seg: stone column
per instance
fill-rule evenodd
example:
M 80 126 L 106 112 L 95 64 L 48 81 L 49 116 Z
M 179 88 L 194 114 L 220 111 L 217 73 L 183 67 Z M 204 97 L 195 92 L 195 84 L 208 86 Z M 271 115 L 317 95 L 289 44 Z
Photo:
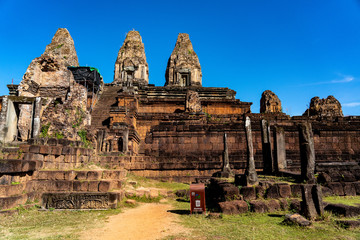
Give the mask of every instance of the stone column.
M 322 216 L 324 212 L 324 208 L 322 200 L 322 194 L 321 187 L 320 185 L 310 184 L 302 184 L 301 187 L 302 196 L 301 211 L 304 216 L 310 220 L 314 220 L 318 216 Z
M 227 143 L 227 135 L 228 134 L 224 133 L 224 145 L 223 162 L 223 167 L 222 172 L 228 174 L 228 175 L 232 174 L 232 173 L 229 162 L 228 148 Z
M 129 131 L 127 127 L 124 131 L 123 140 L 123 152 L 126 153 L 128 152 L 128 147 L 129 143 L 128 139 L 129 141 Z
M 249 117 L 246 117 L 245 120 L 246 137 L 247 141 L 247 148 L 248 152 L 247 165 L 245 173 L 246 180 L 246 184 L 249 186 L 258 184 L 258 177 L 256 172 L 255 165 L 253 150 L 252 134 L 251 127 L 251 121 Z
M 264 119 L 261 120 L 262 138 L 262 150 L 264 166 L 264 172 L 270 174 L 275 172 L 275 165 L 273 160 L 273 156 L 271 146 L 270 127 L 268 121 Z
M 276 126 L 274 136 L 275 134 L 275 167 L 276 171 L 279 171 L 284 170 L 287 168 L 286 157 L 285 138 L 285 136 L 284 129 L 280 127 Z
M 301 178 L 309 183 L 315 183 L 315 178 L 314 174 L 315 168 L 315 156 L 314 145 L 312 128 L 310 123 L 306 122 L 307 123 L 300 123 L 299 126 L 299 141 L 300 145 L 301 165 Z
M 41 97 L 36 97 L 34 109 L 33 127 L 32 132 L 32 136 L 33 138 L 37 138 L 39 136 L 40 130 L 40 125 L 41 125 L 40 121 L 41 103 Z
M 8 100 L 8 96 L 4 96 L 2 100 L 2 106 L 0 114 L 0 140 L 3 144 L 5 142 L 6 130 L 6 124 Z

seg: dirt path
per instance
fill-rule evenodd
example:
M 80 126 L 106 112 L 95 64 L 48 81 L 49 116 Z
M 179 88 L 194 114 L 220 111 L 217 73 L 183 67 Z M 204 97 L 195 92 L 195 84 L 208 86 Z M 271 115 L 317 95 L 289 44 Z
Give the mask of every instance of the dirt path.
M 150 203 L 148 204 L 143 204 L 135 208 L 127 210 L 123 213 L 109 217 L 108 221 L 104 227 L 87 231 L 82 234 L 81 239 L 88 240 L 107 240 L 114 239 L 129 240 L 133 239 L 140 240 L 151 240 L 160 239 L 170 235 L 178 234 L 186 231 L 186 229 L 177 223 L 176 223 L 178 216 L 167 211 L 173 208 L 168 204 L 162 204 Z

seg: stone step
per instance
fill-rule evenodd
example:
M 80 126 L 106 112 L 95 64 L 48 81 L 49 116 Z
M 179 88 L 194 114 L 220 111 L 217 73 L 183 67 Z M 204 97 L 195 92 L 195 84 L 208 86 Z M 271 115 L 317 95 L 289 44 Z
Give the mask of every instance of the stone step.
M 18 183 L 20 184 L 4 185 L 0 185 L 0 197 L 5 197 L 10 196 L 19 195 L 23 194 L 24 189 L 25 191 L 26 184 L 22 183 Z
M 101 181 L 95 180 L 33 180 L 33 191 L 46 192 L 108 192 L 117 189 L 121 189 L 125 181 L 124 179 L 122 180 L 99 180 Z
M 5 174 L 22 173 L 34 171 L 38 169 L 42 166 L 42 162 L 41 161 L 31 160 L 8 159 L 2 160 L 0 160 L 0 174 Z
M 41 194 L 36 192 L 29 192 L 31 193 L 26 193 L 12 196 L 4 197 L 0 197 L 0 208 L 1 210 L 8 209 L 15 207 L 21 204 L 22 205 L 26 204 L 28 202 L 33 202 L 37 200 L 40 200 L 41 196 Z
M 36 173 L 35 178 L 39 180 L 120 180 L 126 177 L 127 171 L 125 170 L 70 170 L 66 171 L 48 170 L 41 170 Z

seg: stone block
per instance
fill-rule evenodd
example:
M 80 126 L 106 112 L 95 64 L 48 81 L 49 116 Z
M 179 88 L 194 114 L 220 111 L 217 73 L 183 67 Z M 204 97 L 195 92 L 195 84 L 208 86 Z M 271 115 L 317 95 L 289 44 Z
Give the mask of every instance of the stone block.
M 342 204 L 335 204 L 329 203 L 325 208 L 325 210 L 328 211 L 332 212 L 333 214 L 340 215 L 346 217 L 356 217 L 360 215 L 360 207 L 351 206 Z
M 239 214 L 248 212 L 248 204 L 243 200 L 235 200 L 231 201 L 221 202 L 219 204 L 220 210 L 222 213 L 227 214 Z
M 62 153 L 62 146 L 51 146 L 51 154 L 52 154 L 56 156 L 60 156 Z
M 343 183 L 344 195 L 347 196 L 356 196 L 356 190 L 355 186 L 351 183 Z
M 342 171 L 341 174 L 342 180 L 345 182 L 355 182 L 356 180 L 355 176 L 349 171 Z
M 99 181 L 89 181 L 88 184 L 89 182 L 88 187 L 88 191 L 91 192 L 98 192 L 99 190 Z
M 26 144 L 22 144 L 19 146 L 19 150 L 24 153 L 28 153 L 30 149 L 30 145 Z
M 228 201 L 231 200 L 235 200 L 240 199 L 240 195 L 239 188 L 232 184 L 222 184 L 221 186 L 220 184 L 222 195 L 223 193 L 223 198 Z
M 266 189 L 262 186 L 259 185 L 255 187 L 256 195 L 257 198 L 264 198 L 265 196 L 265 191 Z
M 269 187 L 267 191 L 266 198 L 276 199 L 280 198 L 279 190 L 277 185 L 273 185 Z
M 290 185 L 286 184 L 277 184 L 280 197 L 283 198 L 287 198 L 291 197 L 291 189 Z
M 56 182 L 55 180 L 56 191 L 72 191 L 73 189 L 72 181 L 61 180 L 57 180 Z
M 58 143 L 57 139 L 53 138 L 51 138 L 47 140 L 47 144 L 51 146 L 56 146 Z
M 101 178 L 102 174 L 102 172 L 100 171 L 88 171 L 87 174 L 87 180 L 99 180 Z
M 36 153 L 37 155 L 40 151 L 40 146 L 35 145 L 31 145 L 29 148 L 29 152 L 32 153 Z
M 338 182 L 333 182 L 328 184 L 329 187 L 332 191 L 334 195 L 340 196 L 344 196 L 344 190 L 342 184 Z
M 292 184 L 291 186 L 290 184 L 291 192 L 292 197 L 296 197 L 295 198 L 297 197 L 300 198 L 302 196 L 301 191 L 301 185 L 299 184 Z
M 68 146 L 64 146 L 62 149 L 62 155 L 71 155 L 71 150 L 72 148 Z
M 301 210 L 301 203 L 299 199 L 290 199 L 289 209 L 296 212 L 300 212 Z
M 48 209 L 50 208 L 61 209 L 102 209 L 113 208 L 116 206 L 117 198 L 117 193 L 45 193 L 42 197 L 43 206 Z
M 112 186 L 112 182 L 110 181 L 100 181 L 98 189 L 99 189 L 99 192 L 107 192 L 111 190 Z
M 267 206 L 268 209 L 266 210 L 269 212 L 273 212 L 281 210 L 280 202 L 279 201 L 274 199 L 269 199 L 271 200 L 268 200 L 265 202 Z
M 75 176 L 75 180 L 87 180 L 87 171 L 76 171 L 74 172 Z
M 73 191 L 84 192 L 88 191 L 88 187 L 89 183 L 86 181 L 73 181 Z
M 251 211 L 258 213 L 264 213 L 268 211 L 268 207 L 265 202 L 266 201 L 260 200 L 253 200 L 249 202 L 251 209 Z
M 243 199 L 247 201 L 254 200 L 256 199 L 256 191 L 254 187 L 242 187 L 240 190 L 240 194 L 244 195 L 243 196 Z
M 46 145 L 41 145 L 40 148 L 39 153 L 42 154 L 48 155 L 51 154 L 51 147 Z
M 360 182 L 353 182 L 354 188 L 355 186 L 356 194 L 359 195 L 360 195 Z
M 288 199 L 279 199 L 279 203 L 281 208 L 281 210 L 287 211 L 289 208 L 289 204 L 287 200 Z
M 307 219 L 300 215 L 301 214 L 295 213 L 297 214 L 286 214 L 283 223 L 287 225 L 292 225 L 294 224 L 299 226 L 306 227 L 311 225 L 311 222 L 307 220 Z
M 330 187 L 323 186 L 321 187 L 322 189 L 323 196 L 330 196 L 334 195 L 332 189 L 328 188 Z

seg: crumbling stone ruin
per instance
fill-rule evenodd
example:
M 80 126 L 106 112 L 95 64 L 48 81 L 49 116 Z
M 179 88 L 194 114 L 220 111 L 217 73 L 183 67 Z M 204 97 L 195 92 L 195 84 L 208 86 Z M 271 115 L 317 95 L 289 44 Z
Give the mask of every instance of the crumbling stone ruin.
M 122 184 L 127 172 L 154 179 L 187 182 L 207 182 L 209 191 L 215 190 L 214 203 L 224 211 L 244 212 L 248 201 L 254 211 L 268 211 L 285 207 L 286 202 L 281 199 L 291 196 L 301 197 L 301 185 L 292 186 L 259 180 L 257 173 L 276 174 L 288 174 L 301 181 L 310 184 L 321 184 L 322 195 L 360 195 L 359 161 L 360 157 L 360 118 L 356 116 L 343 117 L 340 103 L 332 96 L 323 101 L 315 97 L 306 115 L 291 117 L 281 112 L 281 102 L 275 94 L 268 90 L 262 94 L 260 113 L 252 113 L 250 108 L 252 104 L 235 98 L 236 91 L 223 87 L 202 87 L 200 63 L 187 34 L 179 34 L 175 47 L 168 61 L 164 86 L 149 85 L 148 68 L 144 48 L 139 32 L 130 31 L 121 47 L 115 64 L 114 81 L 109 84 L 104 84 L 99 73 L 95 68 L 79 66 L 73 41 L 67 29 L 59 29 L 43 54 L 31 62 L 19 86 L 9 85 L 10 95 L 0 97 L 0 140 L 2 144 L 0 155 L 0 209 L 11 208 L 28 200 L 41 199 L 44 206 L 59 208 L 113 208 L 124 195 Z M 236 186 L 211 177 L 218 173 L 222 176 L 235 176 L 236 185 L 242 185 L 241 190 Z M 97 164 L 102 170 L 78 170 L 89 164 Z M 307 194 L 310 204 L 318 202 L 313 194 Z M 299 201 L 294 200 L 293 208 L 301 209 Z M 238 196 L 230 201 L 228 196 Z
M 321 99 L 317 97 L 312 98 L 310 104 L 309 108 L 305 111 L 303 115 L 306 116 L 330 117 L 343 117 L 342 108 L 340 103 L 334 96 L 330 95 L 325 99 Z
M 197 56 L 194 50 L 188 34 L 184 33 L 179 33 L 176 44 L 174 49 L 168 61 L 165 76 L 166 80 L 165 86 L 202 86 L 202 76 L 201 67 Z
M 127 35 L 125 40 L 123 44 L 118 53 L 118 56 L 115 64 L 114 79 L 113 84 L 126 84 L 143 85 L 147 85 L 149 81 L 148 65 L 146 59 L 144 45 L 142 42 L 142 39 L 138 31 L 130 31 Z
M 271 91 L 269 90 L 267 90 L 263 92 L 260 100 L 260 113 L 281 113 L 282 111 L 281 102 L 277 95 Z

